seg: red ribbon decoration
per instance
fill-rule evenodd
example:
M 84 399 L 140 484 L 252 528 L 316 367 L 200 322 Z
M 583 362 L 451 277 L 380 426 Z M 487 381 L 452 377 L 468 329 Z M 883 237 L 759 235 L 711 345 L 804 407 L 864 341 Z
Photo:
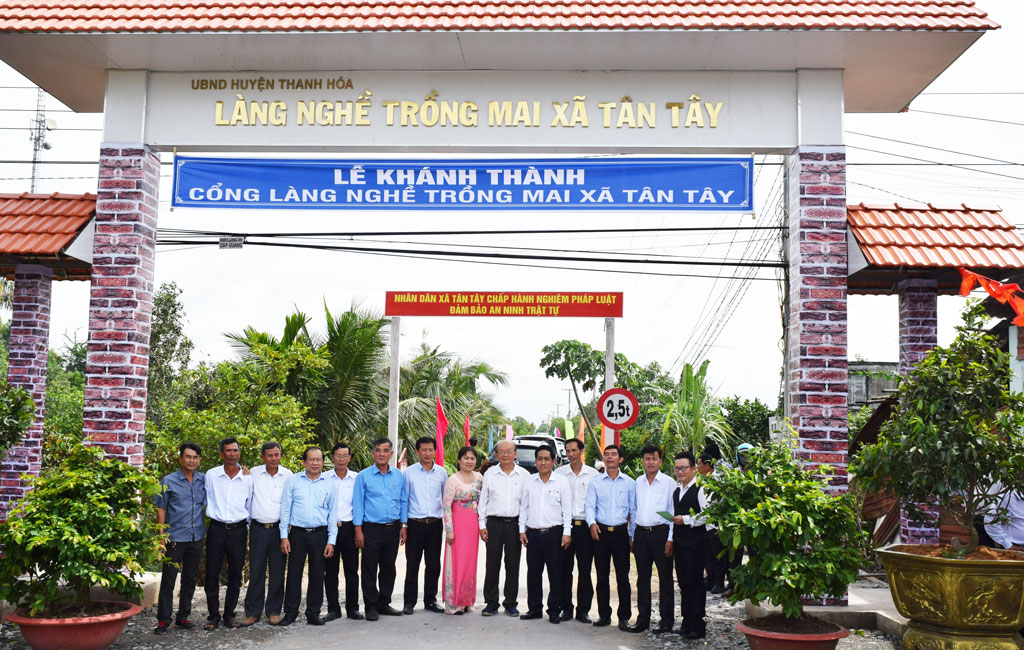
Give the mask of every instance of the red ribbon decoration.
M 1018 326 L 1024 326 L 1024 297 L 1017 294 L 1023 291 L 1017 283 L 1008 284 L 996 281 L 961 267 L 959 271 L 962 277 L 960 294 L 966 298 L 976 285 L 980 284 L 989 294 L 999 302 L 1003 304 L 1009 303 L 1016 315 L 1012 322 Z

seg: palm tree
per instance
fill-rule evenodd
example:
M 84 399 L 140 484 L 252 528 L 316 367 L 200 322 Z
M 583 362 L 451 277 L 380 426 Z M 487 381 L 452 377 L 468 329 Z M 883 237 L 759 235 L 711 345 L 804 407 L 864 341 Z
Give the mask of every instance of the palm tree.
M 685 364 L 678 384 L 674 391 L 666 395 L 667 399 L 654 409 L 661 419 L 661 443 L 663 448 L 672 449 L 687 448 L 696 456 L 703 450 L 708 440 L 713 440 L 724 448 L 736 438 L 722 412 L 719 401 L 711 392 L 705 380 L 709 361 L 705 360 L 696 371 L 690 363 Z

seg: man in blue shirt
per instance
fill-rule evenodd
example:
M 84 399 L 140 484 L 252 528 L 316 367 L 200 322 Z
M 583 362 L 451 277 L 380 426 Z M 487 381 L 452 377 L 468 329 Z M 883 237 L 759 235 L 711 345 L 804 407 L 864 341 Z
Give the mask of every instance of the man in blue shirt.
M 390 605 L 396 574 L 395 564 L 399 547 L 406 542 L 408 511 L 408 496 L 404 475 L 388 465 L 394 451 L 388 438 L 379 438 L 372 443 L 373 465 L 361 471 L 357 476 L 353 496 L 353 518 L 356 546 L 362 549 L 361 576 L 366 621 L 377 621 L 380 614 L 397 616 L 403 613 Z
M 157 610 L 158 623 L 154 634 L 166 634 L 170 624 L 173 594 L 179 566 L 183 569 L 178 609 L 175 619 L 176 626 L 186 629 L 194 629 L 195 625 L 189 621 L 194 591 L 197 581 L 205 531 L 204 510 L 207 499 L 204 474 L 197 471 L 201 456 L 201 448 L 196 443 L 186 442 L 179 447 L 179 470 L 164 477 L 161 482 L 163 491 L 154 498 L 157 509 L 157 523 L 166 526 L 165 535 L 166 539 L 161 542 L 167 562 L 163 563 Z
M 436 443 L 434 438 L 425 436 L 416 440 L 416 453 L 420 462 L 408 467 L 404 473 L 409 502 L 406 550 L 406 571 L 403 614 L 412 615 L 417 600 L 419 568 L 422 559 L 425 565 L 424 576 L 424 610 L 442 614 L 445 610 L 437 604 L 437 592 L 441 569 L 441 554 L 443 530 L 443 497 L 447 474 L 444 467 L 435 463 Z
M 325 559 L 333 556 L 337 530 L 331 516 L 334 510 L 336 491 L 322 474 L 324 455 L 318 447 L 308 447 L 303 454 L 302 461 L 305 471 L 293 475 L 286 484 L 282 495 L 280 516 L 281 552 L 288 555 L 287 579 L 284 606 L 285 616 L 277 625 L 288 626 L 296 620 L 300 606 L 302 573 L 308 557 L 309 565 L 305 615 L 309 625 L 322 625 L 326 622 L 320 616 L 324 592 Z
M 598 607 L 599 619 L 593 622 L 594 626 L 608 626 L 611 621 L 610 590 L 610 564 L 614 562 L 619 603 L 617 612 L 619 629 L 625 631 L 629 629 L 629 619 L 631 615 L 631 589 L 629 581 L 630 561 L 629 556 L 631 542 L 627 527 L 636 513 L 636 488 L 634 480 L 618 471 L 622 458 L 620 448 L 616 445 L 608 445 L 604 451 L 605 473 L 595 477 L 588 487 L 585 514 L 594 542 L 594 562 L 597 573 L 596 596 Z

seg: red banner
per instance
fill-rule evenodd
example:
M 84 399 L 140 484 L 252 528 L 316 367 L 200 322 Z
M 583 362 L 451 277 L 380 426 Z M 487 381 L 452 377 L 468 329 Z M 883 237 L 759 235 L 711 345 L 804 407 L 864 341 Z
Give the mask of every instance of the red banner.
M 400 292 L 388 291 L 386 295 L 385 316 L 481 316 L 514 317 L 590 317 L 617 318 L 623 316 L 623 292 L 594 293 L 590 292 L 438 292 L 420 291 Z

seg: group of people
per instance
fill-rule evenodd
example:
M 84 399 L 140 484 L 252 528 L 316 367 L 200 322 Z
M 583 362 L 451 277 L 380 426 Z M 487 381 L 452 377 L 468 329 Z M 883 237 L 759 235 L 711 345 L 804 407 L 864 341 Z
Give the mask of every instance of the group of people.
M 435 460 L 436 440 L 423 436 L 414 444 L 418 462 L 402 471 L 391 466 L 392 444 L 386 437 L 372 442 L 372 465 L 357 473 L 348 469 L 352 451 L 346 443 L 335 444 L 327 458 L 319 447 L 308 447 L 302 455 L 303 472 L 293 473 L 281 465 L 282 446 L 270 441 L 261 447 L 262 465 L 249 470 L 239 465 L 240 447 L 233 437 L 219 442 L 220 465 L 204 473 L 198 471 L 202 450 L 194 442 L 180 445 L 180 469 L 162 479 L 163 491 L 156 499 L 159 523 L 165 524 L 165 553 L 155 633 L 164 634 L 171 625 L 192 630 L 191 606 L 205 540 L 207 617 L 204 628 L 253 626 L 265 613 L 271 625 L 291 625 L 300 615 L 302 573 L 308 573 L 304 615 L 308 624 L 319 625 L 341 617 L 340 573 L 345 579 L 344 616 L 356 620 L 413 614 L 420 597 L 420 567 L 423 563 L 422 600 L 424 610 L 455 615 L 469 613 L 476 603 L 478 546 L 485 546 L 482 616 L 504 613 L 526 620 L 546 618 L 554 624 L 572 620 L 603 627 L 611 624 L 610 568 L 615 565 L 618 628 L 627 632 L 674 632 L 676 581 L 682 594 L 680 635 L 694 639 L 705 636 L 705 589 L 715 589 L 717 558 L 709 559 L 710 546 L 715 540 L 700 513 L 708 502 L 696 474 L 713 468 L 713 459 L 680 452 L 674 459 L 675 480 L 661 472 L 662 451 L 653 446 L 642 449 L 644 475 L 634 480 L 621 472 L 622 450 L 614 444 L 604 448 L 602 473 L 583 463 L 583 441 L 566 440 L 567 463 L 556 469 L 555 449 L 543 445 L 536 450 L 536 475 L 515 464 L 515 443 L 506 439 L 494 446 L 497 462 L 480 475 L 477 449 L 468 445 L 457 452 L 457 471 L 450 476 Z M 406 570 L 401 609 L 392 606 L 398 551 L 405 545 Z M 524 547 L 527 567 L 527 600 L 525 612 L 518 611 L 519 569 Z M 248 550 L 250 576 L 241 619 L 237 615 L 243 564 Z M 655 566 L 659 574 L 659 623 L 653 626 L 651 584 Z M 629 553 L 636 558 L 637 619 L 633 625 Z M 228 569 L 223 610 L 220 601 L 220 575 L 225 561 Z M 172 619 L 173 592 L 180 569 L 181 586 L 177 611 Z M 597 619 L 589 618 L 596 594 Z M 596 589 L 591 580 L 592 567 L 597 569 Z M 328 614 L 320 616 L 325 595 Z M 358 610 L 360 585 L 364 607 Z

